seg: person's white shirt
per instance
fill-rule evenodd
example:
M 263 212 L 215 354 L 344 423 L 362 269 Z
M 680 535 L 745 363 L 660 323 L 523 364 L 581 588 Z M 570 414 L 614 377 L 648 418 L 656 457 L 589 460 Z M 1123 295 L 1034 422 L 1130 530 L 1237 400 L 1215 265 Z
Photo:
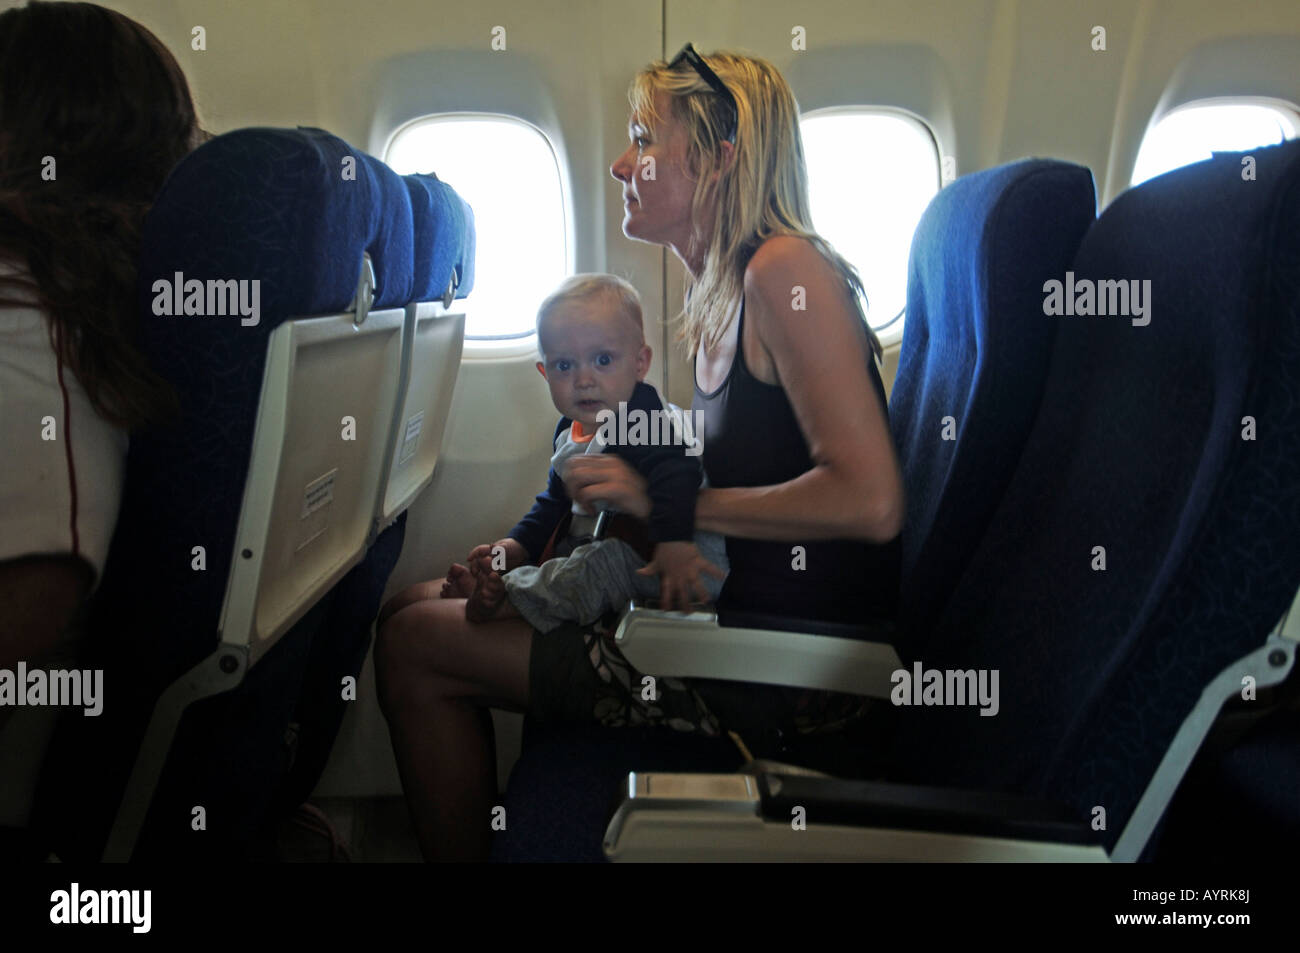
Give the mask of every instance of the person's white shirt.
M 0 305 L 0 562 L 33 555 L 76 555 L 87 561 L 94 573 L 92 589 L 98 586 L 119 512 L 128 440 L 125 431 L 104 420 L 91 405 L 83 387 L 69 367 L 60 368 L 52 343 L 50 321 L 34 301 L 31 306 Z M 0 786 L 0 825 L 24 827 L 29 821 L 42 755 L 52 735 L 58 709 L 49 705 L 8 710 L 0 723 L 0 764 L 4 764 L 4 784 Z M 70 625 L 57 644 L 41 658 L 28 661 L 51 670 L 76 668 L 78 628 Z M 19 273 L 14 264 L 0 260 L 0 274 Z M 5 296 L 16 297 L 8 287 Z
M 30 307 L 0 306 L 0 453 L 0 561 L 31 555 L 77 554 L 91 566 L 98 586 L 120 507 L 127 443 L 127 432 L 103 419 L 93 408 L 80 382 L 69 367 L 60 369 L 52 343 L 49 317 L 33 303 Z M 0 262 L 0 273 L 16 274 L 15 265 Z

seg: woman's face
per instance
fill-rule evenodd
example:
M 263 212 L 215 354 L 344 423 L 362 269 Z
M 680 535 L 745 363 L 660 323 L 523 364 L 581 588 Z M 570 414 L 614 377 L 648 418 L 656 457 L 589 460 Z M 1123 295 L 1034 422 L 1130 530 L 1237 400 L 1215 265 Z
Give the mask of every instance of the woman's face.
M 691 203 L 697 182 L 688 173 L 686 160 L 688 139 L 685 127 L 671 114 L 671 99 L 667 93 L 658 92 L 655 99 L 656 110 L 662 118 L 654 136 L 633 116 L 629 124 L 630 146 L 611 166 L 611 175 L 621 183 L 624 206 L 623 231 L 630 239 L 671 246 L 685 262 L 692 232 Z

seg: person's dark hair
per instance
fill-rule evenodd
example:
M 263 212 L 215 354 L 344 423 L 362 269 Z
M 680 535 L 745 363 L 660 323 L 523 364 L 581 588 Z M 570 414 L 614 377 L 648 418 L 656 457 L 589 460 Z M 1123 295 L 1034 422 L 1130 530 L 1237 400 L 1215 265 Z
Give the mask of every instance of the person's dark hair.
M 96 410 L 107 420 L 132 429 L 174 414 L 176 395 L 148 365 L 134 344 L 138 255 L 144 217 L 173 166 L 204 139 L 186 79 L 175 59 L 150 31 L 123 15 L 88 2 L 33 2 L 0 14 L 0 257 L 29 272 L 0 278 L 0 303 L 42 306 L 50 317 L 52 343 L 60 362 L 75 374 Z

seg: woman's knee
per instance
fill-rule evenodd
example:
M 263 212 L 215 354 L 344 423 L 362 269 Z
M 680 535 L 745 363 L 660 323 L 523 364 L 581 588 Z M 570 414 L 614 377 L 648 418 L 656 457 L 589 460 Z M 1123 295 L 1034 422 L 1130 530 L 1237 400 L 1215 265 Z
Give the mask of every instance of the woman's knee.
M 525 621 L 514 619 L 477 624 L 466 623 L 463 600 L 426 600 L 397 611 L 380 629 L 375 648 L 375 667 L 381 708 L 388 717 L 413 708 L 423 711 L 428 704 L 439 699 L 474 700 L 510 708 L 522 708 L 527 702 L 532 629 Z
M 429 667 L 429 643 L 438 637 L 435 619 L 428 619 L 424 613 L 410 611 L 411 603 L 404 607 L 395 608 L 381 624 L 377 633 L 374 652 L 376 679 L 381 709 L 387 717 L 420 695 L 429 693 L 430 679 L 434 674 Z

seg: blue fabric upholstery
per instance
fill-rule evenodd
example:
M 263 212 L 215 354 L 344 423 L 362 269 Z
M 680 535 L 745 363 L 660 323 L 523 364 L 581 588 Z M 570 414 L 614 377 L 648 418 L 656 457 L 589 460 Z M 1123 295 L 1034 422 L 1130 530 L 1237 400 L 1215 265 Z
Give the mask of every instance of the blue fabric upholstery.
M 372 258 L 377 280 L 375 308 L 403 307 L 444 268 L 440 297 L 451 266 L 472 272 L 472 216 L 449 189 L 430 190 L 458 214 L 429 231 L 416 259 L 410 185 L 380 162 L 320 129 L 245 129 L 214 138 L 177 164 L 145 222 L 139 280 L 140 347 L 176 391 L 182 408 L 179 422 L 132 435 L 119 522 L 92 612 L 84 665 L 105 670 L 107 701 L 101 717 L 63 719 L 42 779 L 37 824 L 51 832 L 64 858 L 97 856 L 155 700 L 167 685 L 214 650 L 250 459 L 269 336 L 292 317 L 344 311 L 354 297 L 364 251 Z M 185 849 L 174 825 L 200 797 L 213 807 L 207 844 L 213 852 L 246 853 L 280 787 L 309 791 L 342 712 L 322 699 L 312 679 L 327 678 L 337 703 L 340 666 L 357 675 L 385 581 L 400 551 L 404 520 L 384 534 L 359 565 L 293 627 L 235 691 L 194 705 L 183 722 L 138 855 L 164 855 Z M 238 316 L 154 315 L 154 281 L 188 278 L 260 281 L 260 320 L 245 327 Z M 296 718 L 309 753 L 292 777 L 286 728 Z M 206 570 L 192 569 L 194 546 L 205 548 Z
M 906 326 L 897 377 L 890 397 L 890 420 L 906 487 L 907 511 L 902 538 L 902 592 L 899 623 L 901 635 L 928 625 L 945 602 L 985 529 L 1016 465 L 1039 406 L 1058 319 L 1043 315 L 1043 283 L 1064 274 L 1095 214 L 1096 201 L 1091 172 L 1084 167 L 1047 159 L 1027 159 L 959 178 L 936 196 L 922 216 L 912 241 L 909 265 Z M 945 418 L 951 416 L 955 439 L 944 439 Z
M 1079 279 L 1150 279 L 1152 307 L 1149 326 L 1135 327 L 1127 317 L 1063 317 L 1041 411 L 1001 507 L 939 623 L 912 650 L 926 668 L 1000 670 L 1000 711 L 984 718 L 971 708 L 913 708 L 900 711 L 899 770 L 907 778 L 1036 794 L 1072 802 L 1086 820 L 1099 805 L 1108 815 L 1101 841 L 1112 847 L 1169 743 L 1208 682 L 1231 662 L 1262 646 L 1300 582 L 1300 286 L 1300 142 L 1254 151 L 1258 178 L 1243 180 L 1241 155 L 1229 154 L 1169 173 L 1119 196 L 1086 235 L 1072 270 Z M 1242 439 L 1247 415 L 1255 420 L 1257 439 Z M 1105 547 L 1105 570 L 1093 569 L 1097 546 Z
M 457 275 L 457 298 L 467 297 L 474 285 L 475 237 L 473 212 L 469 205 L 433 174 L 414 174 L 403 177 L 409 192 L 414 222 L 414 259 L 417 266 L 411 293 L 412 301 L 431 301 L 442 298 L 453 272 Z

